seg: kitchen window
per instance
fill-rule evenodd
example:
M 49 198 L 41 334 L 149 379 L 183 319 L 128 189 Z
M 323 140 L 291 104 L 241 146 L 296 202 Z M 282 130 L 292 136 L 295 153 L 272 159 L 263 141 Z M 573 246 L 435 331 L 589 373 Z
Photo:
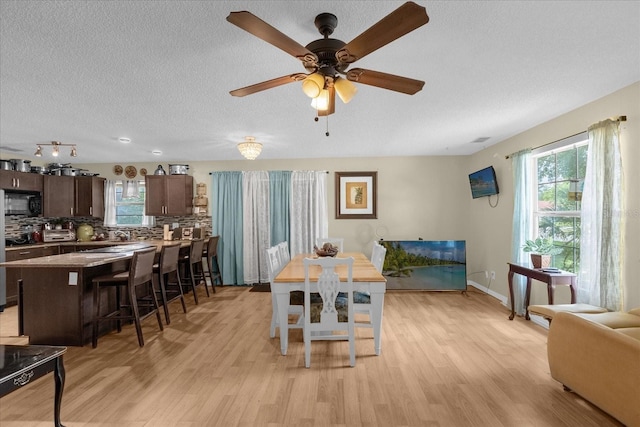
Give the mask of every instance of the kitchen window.
M 145 219 L 144 214 L 145 196 L 146 194 L 145 181 L 115 181 L 115 208 L 116 225 L 121 226 L 145 226 L 150 225 L 144 223 Z
M 566 271 L 577 272 L 579 267 L 580 253 L 580 233 L 581 229 L 580 218 L 582 187 L 584 181 L 588 148 L 588 136 L 585 132 L 557 142 L 550 146 L 546 146 L 533 152 L 534 170 L 536 174 L 534 181 L 534 194 L 537 198 L 533 208 L 533 218 L 534 236 L 552 239 L 553 245 L 561 249 L 561 253 L 552 257 L 552 266 Z

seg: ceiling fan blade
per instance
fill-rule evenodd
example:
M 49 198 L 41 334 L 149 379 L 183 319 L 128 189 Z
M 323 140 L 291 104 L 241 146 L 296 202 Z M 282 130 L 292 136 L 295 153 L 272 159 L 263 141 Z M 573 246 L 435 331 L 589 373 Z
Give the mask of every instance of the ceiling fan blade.
M 318 59 L 316 55 L 300 44 L 269 24 L 247 11 L 240 11 L 236 12 L 232 12 L 226 17 L 227 21 L 233 24 L 295 57 L 302 61 L 305 65 L 309 64 L 313 65 L 317 64 Z
M 318 110 L 318 116 L 327 116 L 335 113 L 335 89 L 333 86 L 329 86 L 331 87 L 328 87 L 329 95 L 329 108 L 326 110 Z
M 347 79 L 354 82 L 360 83 L 407 94 L 412 95 L 416 93 L 422 89 L 425 83 L 424 81 L 417 80 L 381 72 L 358 68 L 355 68 L 347 72 Z
M 273 88 L 296 81 L 300 81 L 307 77 L 307 75 L 303 73 L 297 73 L 293 74 L 280 77 L 273 79 L 242 88 L 230 91 L 230 94 L 233 96 L 241 97 L 265 90 Z
M 413 2 L 407 2 L 379 21 L 347 44 L 336 53 L 336 58 L 342 63 L 352 63 L 421 26 L 427 23 L 429 20 L 425 7 L 420 6 Z

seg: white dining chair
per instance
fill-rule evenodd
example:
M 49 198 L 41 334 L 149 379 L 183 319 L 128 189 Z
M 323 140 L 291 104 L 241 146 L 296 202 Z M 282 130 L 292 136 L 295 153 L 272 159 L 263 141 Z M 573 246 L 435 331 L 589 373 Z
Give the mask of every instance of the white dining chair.
M 330 237 L 326 237 L 328 238 L 317 238 L 316 241 L 316 245 L 318 248 L 322 248 L 323 244 L 326 243 L 330 243 L 333 245 L 338 247 L 338 252 L 343 252 L 343 248 L 344 238 Z
M 310 368 L 311 350 L 311 342 L 317 340 L 343 340 L 347 337 L 349 344 L 350 366 L 355 366 L 355 330 L 353 292 L 353 257 L 345 258 L 336 258 L 327 257 L 315 259 L 304 258 L 305 277 L 304 294 L 304 327 L 303 331 L 305 350 L 305 367 Z M 344 293 L 347 298 L 347 312 L 346 319 L 339 315 L 338 302 L 338 293 Z M 343 265 L 347 266 L 347 280 L 341 282 L 335 268 Z M 321 269 L 317 282 L 310 281 L 310 268 L 320 265 Z M 319 304 L 312 304 L 312 293 L 318 293 L 322 301 L 321 310 Z M 348 334 L 333 334 L 337 331 L 345 332 Z M 318 316 L 313 311 L 320 311 Z
M 275 278 L 289 261 L 282 262 L 281 254 L 281 250 L 278 245 L 276 245 L 267 249 L 268 269 L 270 284 L 272 284 Z M 296 322 L 287 326 L 291 329 L 299 329 L 303 328 L 303 306 L 299 305 L 289 304 L 288 314 L 297 316 Z M 273 338 L 275 337 L 276 328 L 280 328 L 282 334 L 282 329 L 279 324 L 276 297 L 274 291 L 271 292 L 272 308 L 272 316 L 270 326 L 270 337 Z
M 277 244 L 278 249 L 281 263 L 283 263 L 283 266 L 291 260 L 290 255 L 289 246 L 287 241 L 284 241 Z
M 355 292 L 354 297 L 354 313 L 361 315 L 367 315 L 370 321 L 356 321 L 355 326 L 359 328 L 372 328 L 371 317 L 371 309 L 370 294 L 363 292 Z M 370 261 L 381 274 L 382 272 L 387 249 L 376 241 L 374 241 L 373 246 L 372 253 Z

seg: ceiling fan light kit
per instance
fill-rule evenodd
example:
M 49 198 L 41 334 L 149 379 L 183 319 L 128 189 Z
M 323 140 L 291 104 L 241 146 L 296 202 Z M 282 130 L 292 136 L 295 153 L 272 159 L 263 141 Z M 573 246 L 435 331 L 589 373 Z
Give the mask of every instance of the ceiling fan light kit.
M 319 73 L 313 73 L 308 76 L 303 80 L 302 85 L 303 92 L 310 98 L 314 98 L 318 97 L 325 86 L 325 79 L 323 75 Z
M 350 81 L 344 78 L 337 77 L 334 82 L 334 86 L 335 90 L 342 101 L 345 104 L 349 103 L 357 91 L 357 87 Z
M 326 111 L 329 109 L 330 99 L 329 90 L 323 88 L 318 96 L 313 98 L 311 102 L 311 106 L 315 109 L 319 111 Z
M 231 91 L 231 95 L 241 97 L 296 81 L 302 81 L 302 89 L 305 94 L 313 99 L 312 104 L 320 116 L 327 116 L 335 112 L 335 92 L 344 103 L 348 103 L 356 93 L 357 87 L 352 82 L 368 85 L 411 95 L 423 89 L 424 81 L 403 77 L 381 72 L 357 68 L 347 71 L 348 67 L 354 62 L 425 24 L 430 21 L 425 8 L 410 1 L 405 3 L 348 43 L 329 37 L 337 26 L 338 20 L 336 16 L 330 13 L 318 14 L 314 22 L 318 30 L 324 37 L 303 46 L 248 11 L 230 12 L 227 21 L 280 49 L 301 61 L 308 74 L 295 73 Z
M 254 160 L 260 155 L 262 148 L 262 144 L 255 141 L 255 137 L 250 136 L 246 136 L 245 141 L 238 144 L 237 147 L 239 151 L 246 159 L 250 160 Z

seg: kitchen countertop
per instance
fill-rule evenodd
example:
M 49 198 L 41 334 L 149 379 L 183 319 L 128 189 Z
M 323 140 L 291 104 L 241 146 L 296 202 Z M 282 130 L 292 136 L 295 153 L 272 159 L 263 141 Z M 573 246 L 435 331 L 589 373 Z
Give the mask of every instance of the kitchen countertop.
M 6 250 L 24 249 L 28 247 L 42 247 L 46 245 L 57 245 L 94 246 L 102 244 L 106 247 L 115 247 L 119 248 L 105 253 L 102 249 L 98 249 L 20 260 L 0 263 L 1 267 L 32 268 L 53 268 L 57 267 L 72 268 L 85 268 L 94 267 L 111 263 L 115 261 L 124 260 L 133 257 L 133 251 L 142 249 L 148 247 L 155 246 L 158 252 L 166 245 L 180 242 L 182 247 L 190 247 L 191 240 L 176 240 L 172 241 L 156 240 L 116 242 L 111 241 L 81 242 L 72 242 L 44 243 L 32 245 L 26 245 L 10 248 Z

